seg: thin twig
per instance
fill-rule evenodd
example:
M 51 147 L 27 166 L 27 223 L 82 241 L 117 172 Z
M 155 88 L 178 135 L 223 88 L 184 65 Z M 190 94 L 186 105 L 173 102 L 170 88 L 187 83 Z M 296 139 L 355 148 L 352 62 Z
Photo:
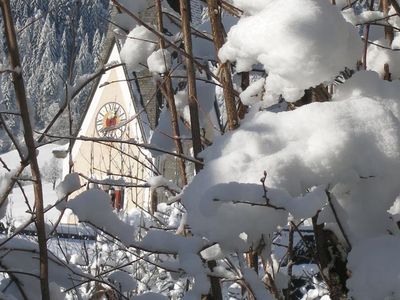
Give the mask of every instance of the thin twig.
M 126 140 L 122 140 L 110 138 L 92 137 L 81 136 L 77 137 L 69 136 L 59 136 L 51 134 L 47 134 L 48 137 L 55 138 L 62 138 L 72 140 L 77 140 L 97 142 L 110 142 L 126 144 L 133 145 L 147 149 L 160 152 L 166 154 L 176 157 L 186 159 L 184 160 L 190 161 L 194 163 L 202 164 L 204 163 L 200 161 L 186 155 L 180 155 L 176 153 L 162 149 L 152 145 L 153 144 L 142 143 L 138 142 L 133 139 Z
M 340 230 L 342 234 L 346 241 L 349 248 L 349 251 L 351 251 L 352 247 L 349 239 L 344 229 L 337 213 L 332 200 L 332 195 L 328 189 L 325 190 L 325 191 L 328 201 L 330 207 L 332 211 L 337 224 L 338 224 Z

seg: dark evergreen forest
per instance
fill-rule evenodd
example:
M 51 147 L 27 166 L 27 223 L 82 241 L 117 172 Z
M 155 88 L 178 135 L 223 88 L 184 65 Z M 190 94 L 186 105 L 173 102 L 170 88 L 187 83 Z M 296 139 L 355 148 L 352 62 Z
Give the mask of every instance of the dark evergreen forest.
M 12 1 L 14 21 L 16 25 L 25 82 L 29 101 L 33 112 L 35 127 L 38 131 L 45 127 L 65 100 L 65 85 L 73 85 L 80 76 L 92 72 L 97 68 L 101 55 L 103 42 L 107 31 L 110 15 L 109 0 L 15 0 Z M 3 72 L 0 76 L 0 111 L 13 111 L 17 109 L 12 83 L 8 78 L 9 74 Z M 79 123 L 80 115 L 91 87 L 87 86 L 71 104 L 71 111 L 74 127 Z M 19 117 L 11 114 L 2 114 L 4 121 L 17 138 L 21 135 Z M 8 62 L 3 29 L 2 20 L 0 18 L 0 65 L 7 66 Z M 60 134 L 68 134 L 68 117 L 64 115 L 52 130 Z M 10 143 L 2 125 L 0 131 L 0 153 L 10 150 Z

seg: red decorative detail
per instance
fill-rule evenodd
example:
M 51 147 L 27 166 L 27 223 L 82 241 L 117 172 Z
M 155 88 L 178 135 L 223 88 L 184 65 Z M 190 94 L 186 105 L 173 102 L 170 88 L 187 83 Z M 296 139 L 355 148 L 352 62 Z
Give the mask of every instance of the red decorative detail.
M 109 118 L 107 117 L 105 121 L 105 126 L 106 128 L 109 127 L 117 125 L 117 117 L 115 116 L 111 118 Z
M 122 209 L 123 202 L 122 195 L 122 191 L 120 190 L 115 190 L 115 197 L 114 204 L 114 208 L 118 210 L 118 211 Z

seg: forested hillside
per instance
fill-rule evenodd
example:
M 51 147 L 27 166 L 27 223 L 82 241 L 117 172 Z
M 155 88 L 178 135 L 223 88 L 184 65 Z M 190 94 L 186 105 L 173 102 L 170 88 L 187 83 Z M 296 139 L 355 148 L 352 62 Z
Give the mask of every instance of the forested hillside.
M 102 49 L 102 45 L 107 31 L 110 8 L 108 0 L 82 0 L 78 1 L 62 0 L 16 0 L 12 3 L 23 69 L 23 73 L 29 101 L 34 112 L 35 128 L 39 131 L 49 122 L 57 111 L 65 96 L 65 83 L 73 84 L 76 79 L 80 75 L 92 72 L 97 67 Z M 0 110 L 14 110 L 16 105 L 12 82 L 5 73 L 0 75 Z M 80 112 L 90 88 L 86 87 L 72 104 L 72 114 L 75 127 L 80 120 Z M 4 119 L 16 136 L 20 136 L 20 127 L 18 118 L 12 115 L 3 114 Z M 0 30 L 0 65 L 6 66 L 8 61 L 3 30 Z M 0 137 L 0 152 L 8 151 L 11 145 L 7 138 L 3 128 L 1 128 Z M 68 129 L 67 122 L 67 117 L 63 117 L 56 126 L 57 132 Z M 2 18 L 0 19 L 0 25 L 3 29 Z

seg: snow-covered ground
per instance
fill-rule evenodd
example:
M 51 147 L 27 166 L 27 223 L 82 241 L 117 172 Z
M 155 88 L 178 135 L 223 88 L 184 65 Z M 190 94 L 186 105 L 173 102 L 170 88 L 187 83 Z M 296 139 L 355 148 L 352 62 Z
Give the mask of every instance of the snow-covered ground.
M 13 222 L 13 225 L 17 227 L 21 223 L 30 218 L 29 208 L 23 195 L 21 190 L 17 186 L 9 197 L 9 201 L 6 215 L 1 221 L 5 223 Z M 43 186 L 44 192 L 44 207 L 50 206 L 54 204 L 57 200 L 57 196 L 55 190 L 52 189 L 52 184 L 44 182 Z M 33 185 L 22 186 L 28 200 L 29 205 L 33 210 L 34 202 L 34 196 Z M 47 223 L 51 223 L 56 221 L 61 212 L 54 208 L 53 208 L 46 212 L 45 217 Z
M 3 224 L 12 225 L 16 227 L 31 217 L 30 211 L 34 206 L 34 195 L 33 186 L 28 180 L 23 183 L 22 189 L 16 185 L 9 197 L 6 215 L 0 220 Z M 52 150 L 61 146 L 52 143 L 39 148 L 38 153 L 38 159 L 39 167 L 43 170 L 48 166 L 53 167 L 51 164 L 57 163 L 60 167 L 62 163 L 61 160 L 54 160 Z M 55 204 L 58 198 L 55 190 L 53 190 L 53 183 L 43 180 L 44 208 Z M 0 156 L 2 160 L 6 163 L 7 167 L 14 171 L 20 164 L 20 159 L 17 151 L 13 150 Z M 58 219 L 60 212 L 56 208 L 52 208 L 44 215 L 47 223 L 53 223 Z M 0 168 L 0 184 L 2 186 L 3 176 L 7 176 L 8 171 L 4 168 Z M 60 177 L 57 181 L 57 185 L 61 179 Z M 55 169 L 58 166 L 54 166 Z M 24 196 L 25 193 L 26 199 Z
M 58 149 L 62 146 L 61 145 L 53 144 L 47 144 L 38 148 L 38 154 L 37 158 L 38 158 L 39 167 L 42 168 L 45 166 L 46 162 L 50 163 L 51 159 L 54 157 L 52 152 L 54 149 Z M 20 158 L 17 151 L 16 150 L 12 150 L 12 151 L 0 155 L 1 159 L 7 164 L 8 168 L 13 169 L 17 168 L 20 164 Z M 1 168 L 0 169 L 0 176 L 4 175 L 5 174 L 9 172 L 5 169 Z M 60 159 L 60 163 L 61 165 L 61 161 Z

